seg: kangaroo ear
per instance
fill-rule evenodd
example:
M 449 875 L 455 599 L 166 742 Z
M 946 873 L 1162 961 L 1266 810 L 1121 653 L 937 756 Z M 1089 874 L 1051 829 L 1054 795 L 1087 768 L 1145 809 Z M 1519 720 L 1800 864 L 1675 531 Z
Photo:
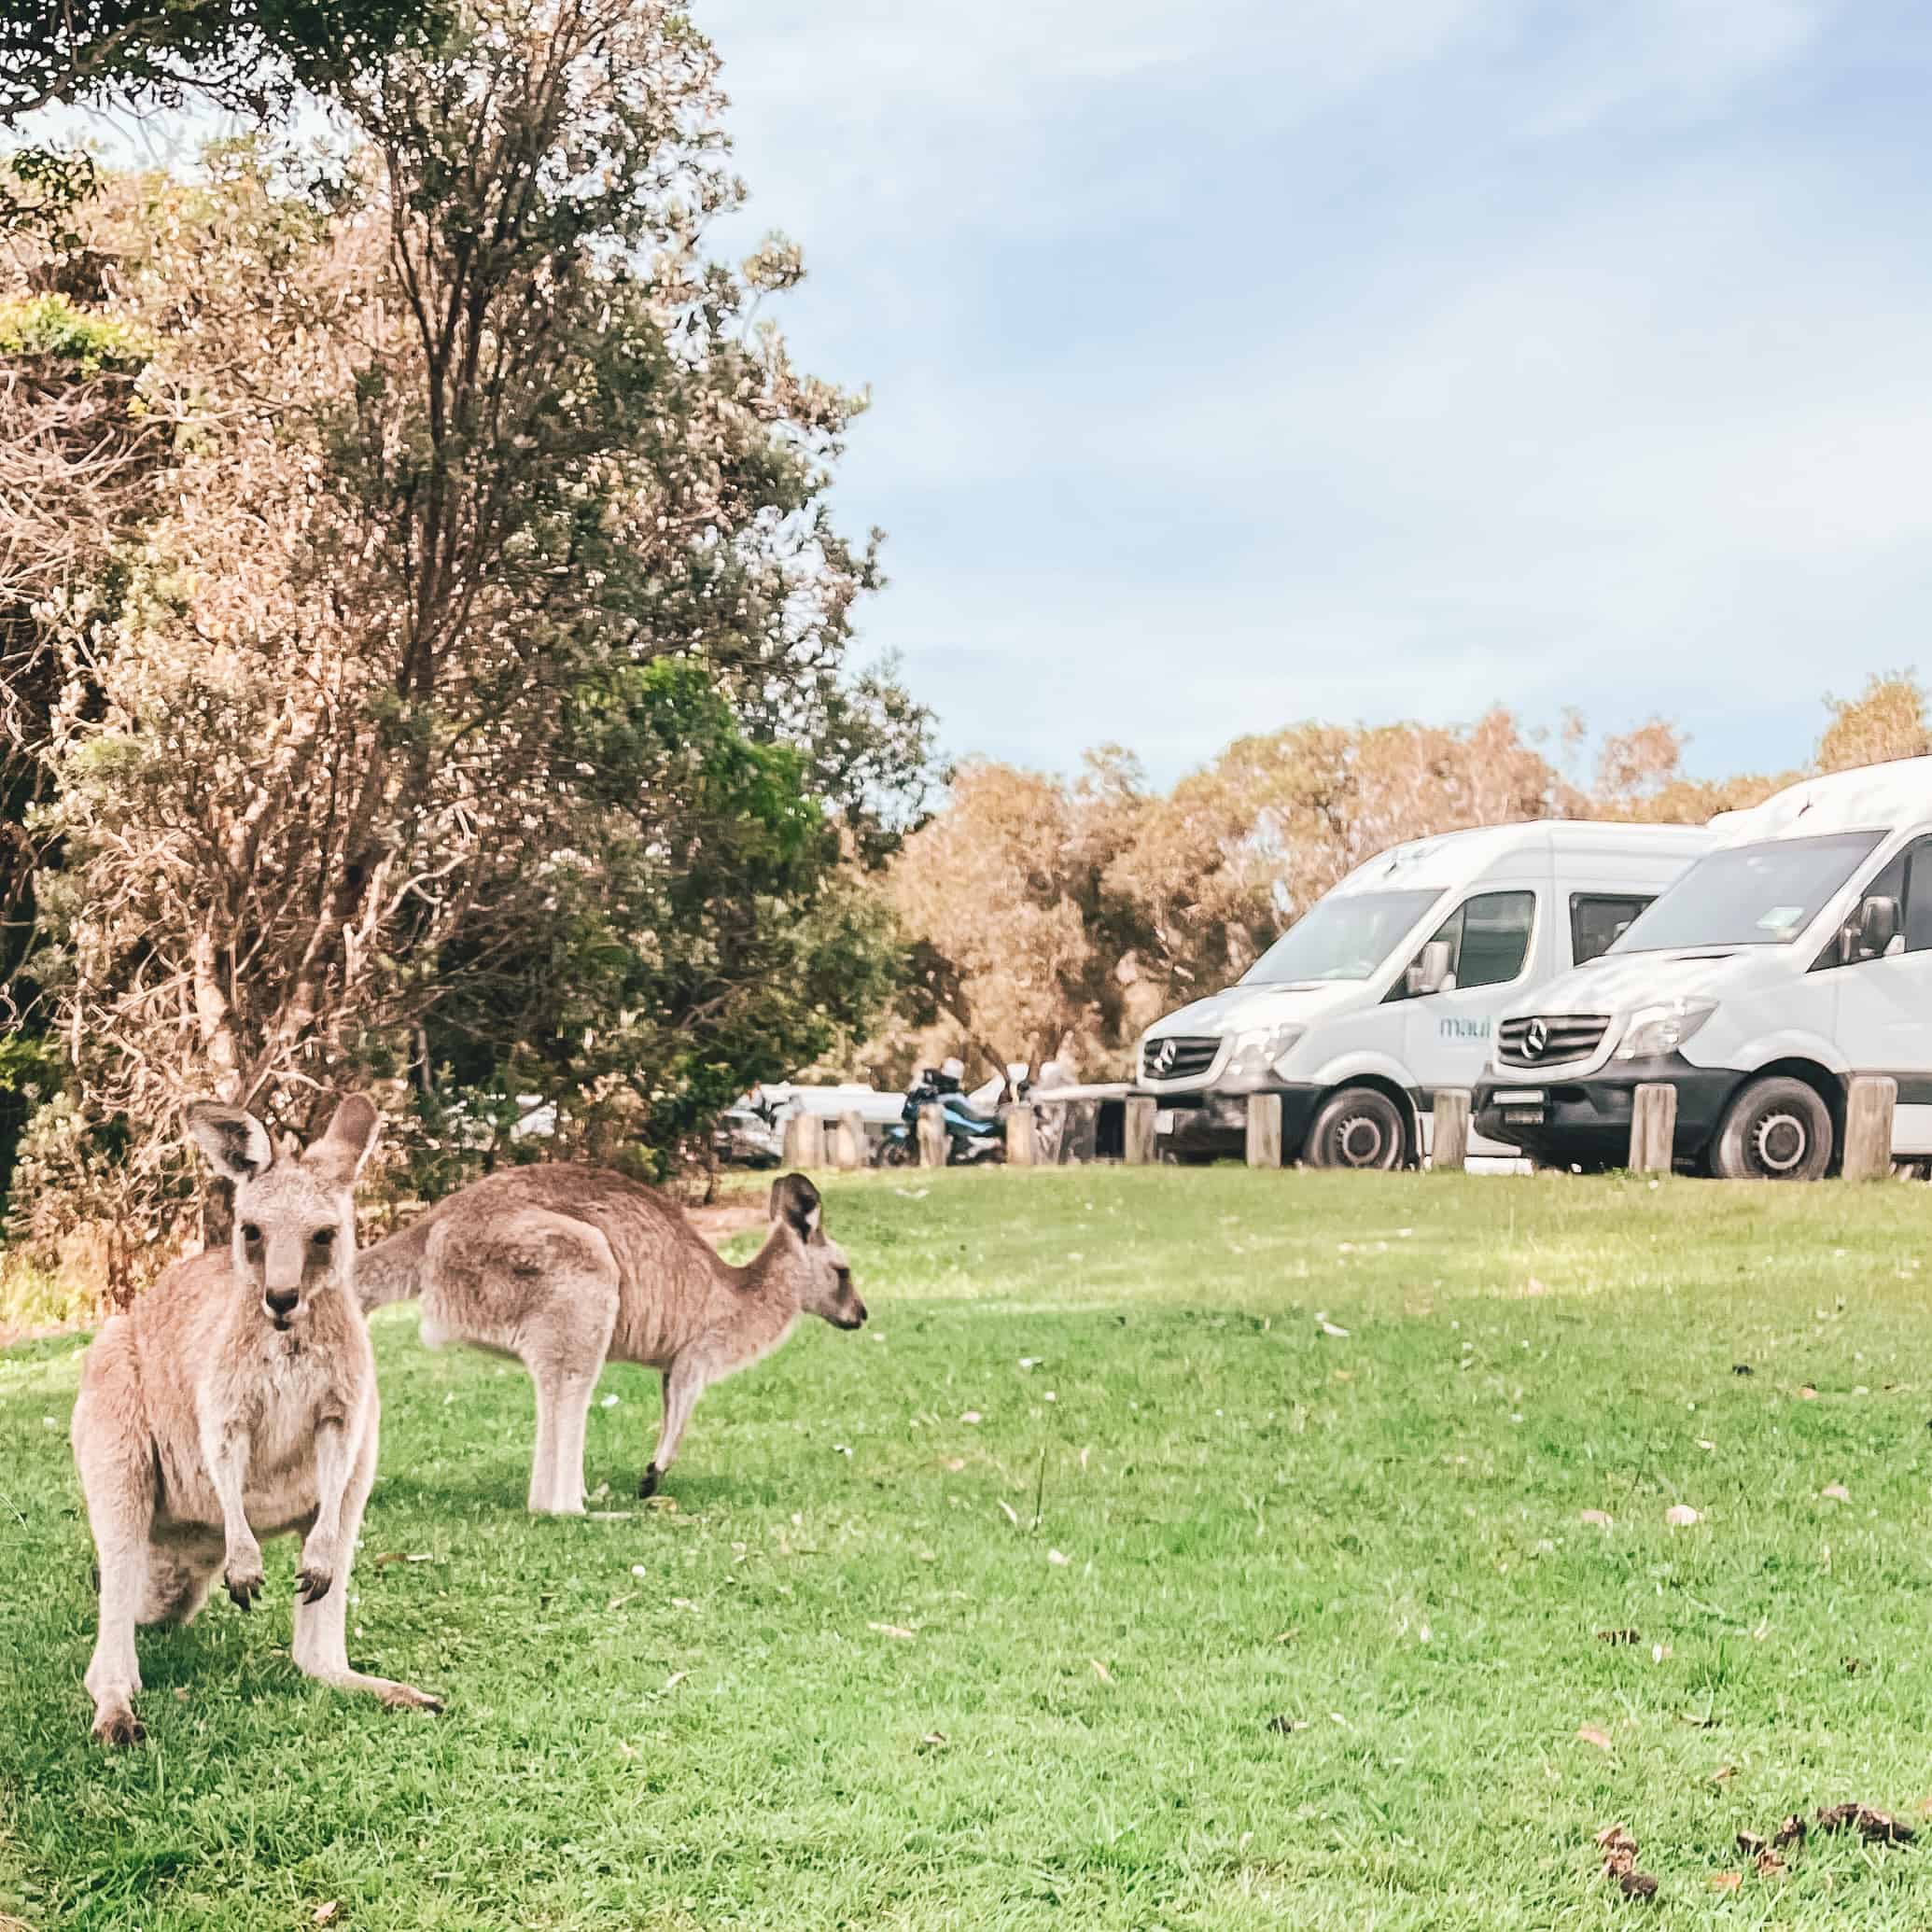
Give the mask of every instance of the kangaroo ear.
M 234 1183 L 249 1180 L 268 1170 L 274 1164 L 274 1151 L 269 1132 L 254 1115 L 244 1109 L 209 1102 L 198 1102 L 188 1108 L 187 1118 L 188 1132 L 217 1171 Z
M 377 1109 L 366 1095 L 353 1094 L 343 1099 L 323 1135 L 309 1148 L 303 1163 L 337 1184 L 347 1185 L 356 1180 L 375 1144 L 380 1119 Z
M 821 1220 L 821 1198 L 814 1183 L 803 1174 L 788 1173 L 774 1181 L 770 1195 L 769 1212 L 770 1220 L 786 1222 L 803 1239 L 808 1240 L 819 1229 Z

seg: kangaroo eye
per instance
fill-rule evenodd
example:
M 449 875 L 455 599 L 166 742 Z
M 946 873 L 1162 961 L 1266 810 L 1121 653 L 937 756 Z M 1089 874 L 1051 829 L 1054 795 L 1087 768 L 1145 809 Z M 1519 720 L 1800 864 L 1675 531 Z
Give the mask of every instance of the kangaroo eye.
M 326 1250 L 333 1246 L 336 1237 L 336 1230 L 330 1226 L 315 1230 L 312 1238 L 315 1245 L 320 1249 Z
M 251 1223 L 244 1225 L 241 1230 L 245 1243 L 252 1246 L 259 1243 L 261 1237 L 259 1227 Z

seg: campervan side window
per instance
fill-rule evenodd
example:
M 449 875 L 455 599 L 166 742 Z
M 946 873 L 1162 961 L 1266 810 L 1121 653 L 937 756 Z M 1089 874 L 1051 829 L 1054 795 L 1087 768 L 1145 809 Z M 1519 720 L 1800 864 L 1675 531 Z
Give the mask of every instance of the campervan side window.
M 1449 945 L 1457 990 L 1507 983 L 1520 975 L 1526 963 L 1534 917 L 1535 897 L 1533 891 L 1518 890 L 1477 894 L 1456 909 L 1432 936 L 1432 941 L 1446 941 Z
M 1570 905 L 1574 964 L 1580 966 L 1601 956 L 1651 903 L 1655 895 L 1605 895 L 1578 893 L 1571 895 Z
M 1921 838 L 1894 856 L 1866 886 L 1861 896 L 1890 898 L 1899 902 L 1905 952 L 1932 951 L 1932 838 Z M 1833 967 L 1843 962 L 1836 937 L 1818 964 Z

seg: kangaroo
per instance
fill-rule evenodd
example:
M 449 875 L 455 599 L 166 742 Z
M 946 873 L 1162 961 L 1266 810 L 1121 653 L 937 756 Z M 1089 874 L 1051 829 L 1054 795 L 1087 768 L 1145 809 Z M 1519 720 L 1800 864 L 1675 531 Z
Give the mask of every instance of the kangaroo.
M 378 1397 L 370 1337 L 355 1289 L 354 1183 L 373 1144 L 379 1117 L 367 1098 L 349 1096 L 308 1152 L 277 1154 L 262 1123 L 240 1108 L 198 1103 L 188 1113 L 189 1134 L 235 1189 L 232 1245 L 177 1262 L 129 1312 L 110 1318 L 88 1350 L 70 1434 L 99 1561 L 98 1638 L 84 1682 L 95 1703 L 94 1736 L 113 1746 L 138 1744 L 144 1734 L 132 1701 L 141 1686 L 134 1637 L 137 1624 L 185 1625 L 200 1610 L 217 1567 L 234 1603 L 248 1610 L 264 1585 L 259 1536 L 302 1535 L 293 1632 L 293 1659 L 304 1673 L 343 1689 L 372 1693 L 390 1705 L 440 1710 L 439 1700 L 410 1686 L 355 1672 L 344 1654 L 344 1611 L 355 1546 L 377 1463 Z
M 822 1231 L 820 1197 L 809 1179 L 790 1173 L 775 1181 L 769 1198 L 770 1232 L 758 1255 L 743 1268 L 723 1262 L 674 1205 L 650 1188 L 609 1170 L 557 1163 L 508 1169 L 474 1183 L 362 1255 L 357 1277 L 365 1309 L 419 1296 L 422 1337 L 432 1348 L 460 1341 L 520 1358 L 535 1381 L 538 1425 L 527 1506 L 536 1513 L 581 1514 L 584 1505 L 583 1449 L 588 1408 L 607 1359 L 657 1367 L 663 1379 L 664 1408 L 656 1449 L 637 1489 L 648 1498 L 670 1467 L 693 1407 L 707 1386 L 763 1358 L 783 1343 L 802 1313 L 815 1313 L 838 1329 L 856 1330 L 867 1320 L 844 1253 Z

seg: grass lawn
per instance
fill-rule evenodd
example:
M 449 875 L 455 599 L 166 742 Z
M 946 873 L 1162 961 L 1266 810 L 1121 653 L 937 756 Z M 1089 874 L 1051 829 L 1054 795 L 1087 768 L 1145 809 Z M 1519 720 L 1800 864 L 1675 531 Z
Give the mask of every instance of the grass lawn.
M 35 1928 L 896 1927 L 1528 1927 L 1618 1925 L 1923 1927 L 1932 1917 L 1932 1849 L 1815 1835 L 1774 1879 L 1747 1869 L 1732 1837 L 1844 1799 L 1932 1825 L 1932 1317 L 1924 1187 L 1778 1191 L 1621 1179 L 1319 1176 L 1219 1169 L 865 1177 L 828 1186 L 828 1226 L 849 1249 L 874 1326 L 851 1337 L 818 1326 L 701 1404 L 660 1509 L 631 1500 L 656 1424 L 656 1378 L 613 1368 L 593 1418 L 588 1467 L 609 1519 L 532 1521 L 522 1510 L 532 1427 L 527 1379 L 483 1356 L 420 1351 L 407 1309 L 379 1320 L 385 1454 L 355 1580 L 351 1658 L 446 1694 L 441 1719 L 386 1714 L 306 1685 L 287 1659 L 293 1544 L 270 1546 L 268 1602 L 248 1618 L 218 1600 L 188 1632 L 143 1636 L 147 1749 L 110 1758 L 88 1741 L 89 1543 L 64 1437 L 77 1354 L 66 1338 L 0 1355 L 0 1909 Z M 1600 1878 L 1595 1833 L 1626 1824 L 1659 1892 L 1634 1905 Z

